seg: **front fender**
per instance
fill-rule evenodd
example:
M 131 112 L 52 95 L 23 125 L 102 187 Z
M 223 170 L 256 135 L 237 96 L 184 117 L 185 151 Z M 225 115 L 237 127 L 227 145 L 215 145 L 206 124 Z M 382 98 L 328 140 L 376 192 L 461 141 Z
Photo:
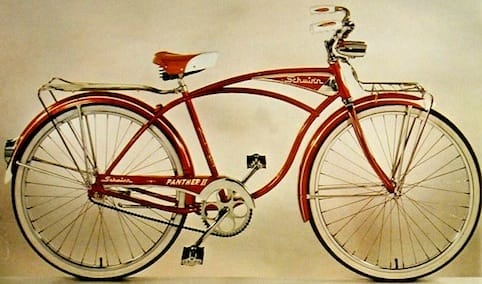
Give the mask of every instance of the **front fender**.
M 311 170 L 315 157 L 321 146 L 333 129 L 343 121 L 349 118 L 348 113 L 345 107 L 341 107 L 328 118 L 322 124 L 315 132 L 310 141 L 307 148 L 304 153 L 300 167 L 298 182 L 298 199 L 299 207 L 302 219 L 305 223 L 311 219 L 311 214 L 308 199 L 307 197 Z M 419 96 L 399 93 L 388 93 L 382 94 L 368 96 L 358 99 L 353 102 L 354 108 L 358 112 L 377 106 L 392 105 L 409 105 L 423 108 L 423 98 Z
M 11 153 L 7 172 L 5 176 L 5 183 L 9 182 L 13 173 L 15 172 L 17 167 L 16 162 L 21 156 L 31 139 L 36 133 L 39 128 L 50 122 L 50 117 L 61 113 L 78 105 L 100 104 L 111 105 L 118 105 L 133 111 L 141 115 L 147 119 L 151 119 L 154 115 L 155 109 L 151 106 L 135 98 L 123 94 L 108 92 L 89 92 L 71 96 L 50 105 L 47 110 L 40 113 L 28 124 L 16 140 Z M 153 124 L 161 129 L 174 147 L 179 156 L 185 175 L 189 176 L 194 174 L 193 164 L 189 153 L 185 143 L 177 131 L 167 119 L 161 117 Z

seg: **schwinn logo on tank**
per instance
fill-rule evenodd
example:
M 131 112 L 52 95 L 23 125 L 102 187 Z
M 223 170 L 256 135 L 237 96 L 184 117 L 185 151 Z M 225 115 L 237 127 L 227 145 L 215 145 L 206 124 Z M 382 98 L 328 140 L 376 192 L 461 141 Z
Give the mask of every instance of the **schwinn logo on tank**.
M 320 73 L 293 74 L 286 74 L 258 77 L 254 79 L 261 80 L 274 81 L 289 85 L 292 85 L 303 88 L 316 91 L 321 89 L 321 87 L 325 85 L 328 81 L 332 75 L 327 73 L 320 72 Z

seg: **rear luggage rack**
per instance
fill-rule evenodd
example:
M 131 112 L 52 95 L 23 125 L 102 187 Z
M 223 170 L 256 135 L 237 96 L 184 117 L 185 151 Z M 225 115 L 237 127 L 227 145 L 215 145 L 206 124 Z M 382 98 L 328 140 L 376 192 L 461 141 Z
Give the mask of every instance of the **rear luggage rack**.
M 54 77 L 47 83 L 42 86 L 39 90 L 39 92 L 52 90 L 69 92 L 90 91 L 110 91 L 114 90 L 135 91 L 145 91 L 158 94 L 167 94 L 180 92 L 182 88 L 178 87 L 173 89 L 165 90 L 159 89 L 151 86 L 136 84 L 119 84 L 101 83 L 79 82 L 75 82 L 66 80 L 58 77 Z

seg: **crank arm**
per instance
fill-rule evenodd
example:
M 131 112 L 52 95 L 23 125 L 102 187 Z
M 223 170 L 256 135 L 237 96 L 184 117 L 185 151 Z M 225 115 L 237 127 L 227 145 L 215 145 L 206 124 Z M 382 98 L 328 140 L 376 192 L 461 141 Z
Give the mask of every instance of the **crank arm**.
M 216 218 L 214 223 L 209 226 L 209 227 L 201 236 L 196 242 L 193 246 L 198 247 L 211 235 L 214 230 L 219 224 L 221 222 L 226 218 L 230 210 L 228 207 L 225 207 L 221 209 L 217 217 Z

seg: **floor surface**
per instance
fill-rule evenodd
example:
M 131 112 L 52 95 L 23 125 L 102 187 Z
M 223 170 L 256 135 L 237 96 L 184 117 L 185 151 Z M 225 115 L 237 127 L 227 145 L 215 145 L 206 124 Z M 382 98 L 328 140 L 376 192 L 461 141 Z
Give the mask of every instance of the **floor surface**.
M 357 279 L 343 279 L 321 280 L 297 279 L 275 279 L 253 278 L 165 278 L 134 277 L 118 282 L 123 283 L 145 283 L 149 284 L 153 283 L 164 284 L 176 284 L 180 283 L 185 284 L 222 284 L 226 283 L 233 284 L 288 284 L 294 283 L 307 284 L 326 284 L 324 283 L 345 284 L 374 283 L 369 280 Z M 6 277 L 0 277 L 0 283 L 5 284 L 23 283 L 42 284 L 61 284 L 78 283 L 83 282 L 72 278 L 64 277 L 42 278 Z M 431 283 L 436 284 L 450 284 L 454 283 L 459 284 L 465 284 L 482 283 L 482 278 L 476 278 L 449 277 L 445 278 L 423 279 L 416 282 L 417 283 L 427 284 Z M 89 283 L 119 283 L 117 282 L 97 282 L 86 282 Z

